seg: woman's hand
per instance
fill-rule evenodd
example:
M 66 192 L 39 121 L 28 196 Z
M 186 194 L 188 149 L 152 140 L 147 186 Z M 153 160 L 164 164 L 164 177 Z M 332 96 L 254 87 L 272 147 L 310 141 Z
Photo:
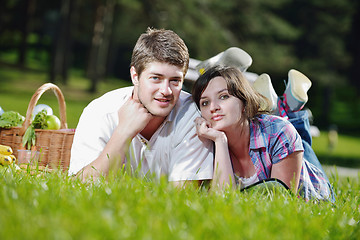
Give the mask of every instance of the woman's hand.
M 215 144 L 215 149 L 216 149 L 215 153 L 214 164 L 214 172 L 212 182 L 212 189 L 223 189 L 230 186 L 230 185 L 235 188 L 236 186 L 233 170 L 228 148 L 228 144 L 226 135 L 224 132 L 216 130 L 212 128 L 210 123 L 203 118 L 199 117 L 195 119 L 196 128 L 198 136 L 212 140 Z
M 209 139 L 216 143 L 218 141 L 227 142 L 227 139 L 225 133 L 221 131 L 216 130 L 212 128 L 210 123 L 205 120 L 205 119 L 201 117 L 197 117 L 195 120 L 196 128 L 197 133 L 199 137 L 201 137 Z

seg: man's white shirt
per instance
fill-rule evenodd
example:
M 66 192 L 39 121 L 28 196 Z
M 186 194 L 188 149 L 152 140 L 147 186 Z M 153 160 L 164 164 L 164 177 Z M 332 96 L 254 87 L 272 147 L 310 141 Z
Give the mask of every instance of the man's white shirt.
M 212 179 L 213 171 L 213 143 L 209 140 L 198 138 L 194 124 L 194 121 L 200 114 L 192 100 L 190 94 L 182 91 L 178 101 L 174 108 L 166 119 L 149 140 L 147 140 L 139 134 L 132 139 L 126 159 L 126 164 L 130 163 L 132 168 L 140 170 L 141 173 L 146 174 L 149 172 L 157 176 L 166 175 L 169 181 L 194 180 Z M 118 110 L 129 98 L 132 95 L 133 87 L 127 87 L 114 90 L 105 94 L 99 98 L 91 102 L 84 110 L 80 118 L 77 126 L 71 151 L 69 174 L 75 174 L 98 157 L 109 140 L 118 123 Z

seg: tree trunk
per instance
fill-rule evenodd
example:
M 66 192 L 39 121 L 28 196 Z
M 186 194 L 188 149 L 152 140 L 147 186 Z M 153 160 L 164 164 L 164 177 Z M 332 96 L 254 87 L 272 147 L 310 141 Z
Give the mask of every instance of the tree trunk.
M 36 0 L 26 0 L 23 7 L 23 19 L 24 21 L 21 28 L 21 40 L 19 48 L 18 62 L 18 66 L 25 67 L 26 63 L 26 56 L 28 48 L 28 46 L 27 42 L 28 36 L 31 30 L 31 24 L 36 5 Z
M 58 78 L 63 84 L 67 84 L 68 74 L 68 70 L 70 65 L 71 49 L 71 42 L 72 36 L 71 32 L 72 14 L 74 5 L 76 1 L 68 0 L 62 0 L 61 5 L 60 16 L 58 22 L 58 29 L 57 34 L 54 38 L 54 46 L 52 59 L 52 63 L 50 69 L 50 82 L 57 82 Z
M 350 80 L 352 84 L 356 89 L 357 95 L 360 96 L 360 78 L 359 80 L 360 72 L 360 44 L 359 46 L 360 38 L 360 11 L 357 11 L 354 15 L 352 25 L 352 29 L 350 32 L 350 52 L 352 55 L 352 64 L 350 68 Z M 357 5 L 360 7 L 360 4 Z
M 104 6 L 100 1 L 97 1 L 97 5 L 96 9 L 94 27 L 92 42 L 89 56 L 89 60 L 87 70 L 87 75 L 91 81 L 91 86 L 89 90 L 91 92 L 96 92 L 99 81 L 105 76 L 107 63 L 106 64 L 109 51 L 109 47 L 110 39 L 112 32 L 112 27 L 114 11 L 115 1 L 113 0 L 107 0 Z

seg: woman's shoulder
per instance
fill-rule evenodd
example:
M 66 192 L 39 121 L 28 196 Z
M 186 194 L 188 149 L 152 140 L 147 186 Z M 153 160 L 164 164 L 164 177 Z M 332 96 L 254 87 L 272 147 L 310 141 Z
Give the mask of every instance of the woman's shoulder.
M 254 132 L 258 132 L 258 134 L 257 135 L 261 133 L 265 136 L 267 136 L 271 138 L 281 136 L 279 135 L 293 136 L 297 134 L 297 132 L 293 125 L 287 120 L 281 117 L 272 115 L 262 114 L 258 116 L 252 121 L 251 128 L 252 128 Z
M 265 114 L 262 114 L 258 116 L 257 117 L 255 120 L 262 128 L 267 128 L 276 126 L 277 128 L 281 128 L 286 125 L 290 124 L 291 123 L 287 120 L 283 118 L 278 116 Z

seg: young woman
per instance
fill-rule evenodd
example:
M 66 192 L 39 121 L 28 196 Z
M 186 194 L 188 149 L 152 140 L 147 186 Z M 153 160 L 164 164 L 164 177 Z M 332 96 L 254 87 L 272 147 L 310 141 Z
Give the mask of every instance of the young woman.
M 195 83 L 193 89 L 193 98 L 200 110 L 202 117 L 196 119 L 197 132 L 200 137 L 212 140 L 215 144 L 215 153 L 213 185 L 222 188 L 236 182 L 243 188 L 259 181 L 271 178 L 279 179 L 289 187 L 293 192 L 297 192 L 307 200 L 314 199 L 328 199 L 333 201 L 331 186 L 314 152 L 306 144 L 305 153 L 302 139 L 292 123 L 281 117 L 266 114 L 260 107 L 266 100 L 263 96 L 256 92 L 238 69 L 230 67 L 218 67 L 209 68 Z M 299 123 L 309 120 L 295 114 L 290 114 L 289 118 L 297 118 L 292 120 Z M 306 131 L 305 127 L 300 131 Z

